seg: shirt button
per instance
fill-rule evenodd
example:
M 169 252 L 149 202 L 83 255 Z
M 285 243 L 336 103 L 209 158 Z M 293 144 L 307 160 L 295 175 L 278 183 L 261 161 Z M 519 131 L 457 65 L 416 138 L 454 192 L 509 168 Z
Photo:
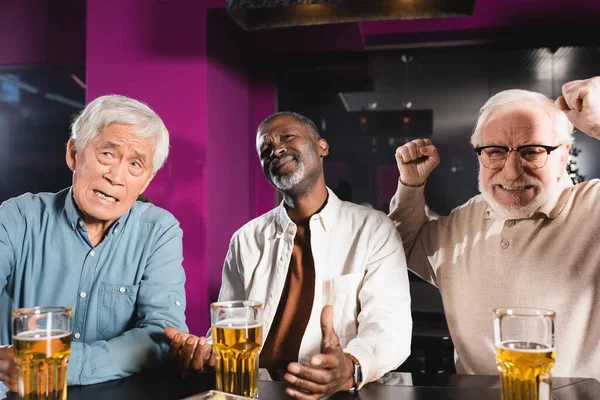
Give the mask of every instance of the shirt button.
M 509 241 L 505 239 L 504 238 L 501 242 L 501 246 L 504 250 L 505 249 L 509 247 Z
M 75 228 L 75 223 L 71 223 L 73 224 L 71 225 L 74 230 Z
M 274 298 L 274 293 L 272 293 L 268 296 L 272 299 Z
M 506 221 L 505 222 L 505 226 L 510 227 L 514 226 L 516 222 L 513 220 L 508 220 Z
M 177 307 L 180 307 L 181 306 L 181 302 L 180 301 L 176 301 L 175 303 Z
M 80 220 L 79 222 L 79 226 L 82 227 L 84 226 L 84 222 Z
M 74 336 L 76 339 L 79 339 L 81 335 L 79 334 L 81 333 L 75 333 Z
M 294 233 L 294 228 L 293 226 L 289 226 L 288 231 L 291 235 L 292 234 Z
M 95 253 L 93 249 L 89 254 L 91 257 L 94 257 Z
M 120 287 L 119 290 L 120 293 L 124 293 L 126 289 L 124 287 Z
M 115 235 L 118 231 L 118 228 L 115 228 L 114 231 Z
M 281 256 L 280 259 L 282 262 L 285 262 L 287 258 L 286 256 Z
M 81 298 L 85 298 L 87 294 L 85 293 L 87 292 L 82 291 L 81 293 L 80 291 L 80 296 Z

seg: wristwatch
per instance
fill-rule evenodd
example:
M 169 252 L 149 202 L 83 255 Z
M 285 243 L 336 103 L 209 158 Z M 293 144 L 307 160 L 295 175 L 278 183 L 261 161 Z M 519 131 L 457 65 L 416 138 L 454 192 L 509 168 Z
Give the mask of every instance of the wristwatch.
M 354 373 L 353 371 L 354 379 L 354 385 L 351 390 L 358 390 L 359 387 L 362 382 L 363 379 L 361 366 L 359 361 L 352 355 L 348 353 L 346 353 L 352 361 L 354 365 Z

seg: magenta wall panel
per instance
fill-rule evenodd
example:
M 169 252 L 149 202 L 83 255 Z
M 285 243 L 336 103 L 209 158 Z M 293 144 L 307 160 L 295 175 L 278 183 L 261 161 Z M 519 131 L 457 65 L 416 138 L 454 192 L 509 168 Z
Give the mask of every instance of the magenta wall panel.
M 57 63 L 83 62 L 85 58 L 85 1 L 77 0 L 51 1 L 27 0 L 0 0 L 0 65 L 40 64 Z

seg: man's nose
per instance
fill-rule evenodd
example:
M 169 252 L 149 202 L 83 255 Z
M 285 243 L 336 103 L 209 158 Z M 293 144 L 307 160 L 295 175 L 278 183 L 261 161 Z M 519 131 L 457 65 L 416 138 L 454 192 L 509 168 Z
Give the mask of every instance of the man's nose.
M 515 151 L 508 152 L 507 158 L 505 164 L 503 168 L 503 172 L 504 176 L 508 179 L 513 180 L 517 179 L 519 176 L 523 174 L 524 170 L 523 166 L 522 166 L 519 154 Z
M 126 168 L 126 164 L 122 162 L 118 162 L 110 165 L 108 172 L 104 174 L 104 178 L 108 180 L 112 185 L 122 185 L 124 181 L 124 176 Z
M 271 155 L 278 158 L 285 154 L 287 150 L 282 144 L 274 144 L 272 148 L 272 151 Z

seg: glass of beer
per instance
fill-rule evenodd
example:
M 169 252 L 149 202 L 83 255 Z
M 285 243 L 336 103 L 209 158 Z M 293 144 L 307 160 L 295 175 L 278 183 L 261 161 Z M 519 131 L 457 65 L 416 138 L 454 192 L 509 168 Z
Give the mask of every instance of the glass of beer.
M 502 400 L 548 400 L 552 399 L 551 390 L 551 370 L 555 363 L 554 332 L 555 311 L 531 308 L 501 308 L 494 310 L 494 328 L 496 355 L 496 362 L 500 375 Z
M 18 391 L 21 398 L 25 400 L 65 400 L 67 396 L 67 369 L 71 346 L 71 321 L 72 307 L 49 306 L 14 309 L 12 313 L 12 327 L 13 351 L 18 370 Z
M 216 389 L 220 391 L 252 398 L 258 398 L 258 381 L 259 355 L 262 343 L 263 303 L 255 301 L 225 301 L 211 304 L 212 345 L 216 361 Z

